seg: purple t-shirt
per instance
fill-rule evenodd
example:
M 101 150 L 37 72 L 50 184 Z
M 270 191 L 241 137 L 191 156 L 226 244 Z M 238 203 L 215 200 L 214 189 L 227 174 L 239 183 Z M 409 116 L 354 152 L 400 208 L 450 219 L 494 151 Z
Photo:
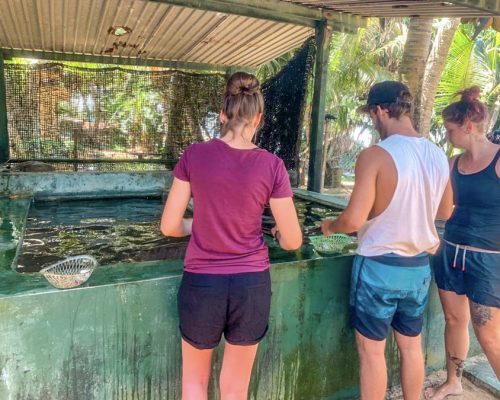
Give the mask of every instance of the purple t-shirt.
M 194 211 L 192 233 L 185 258 L 185 270 L 194 273 L 227 274 L 264 271 L 269 267 L 268 250 L 263 239 L 261 218 L 265 206 L 271 198 L 284 198 L 293 196 L 288 175 L 282 160 L 276 156 L 262 149 L 234 149 L 220 139 L 214 139 L 207 142 L 192 145 L 188 147 L 172 172 L 177 179 L 190 182 L 194 206 Z

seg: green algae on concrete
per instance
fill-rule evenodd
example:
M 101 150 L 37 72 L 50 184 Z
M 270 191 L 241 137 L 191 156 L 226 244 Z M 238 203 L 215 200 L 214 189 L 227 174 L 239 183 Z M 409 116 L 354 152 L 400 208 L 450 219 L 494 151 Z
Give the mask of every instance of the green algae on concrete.
M 94 374 L 107 376 L 106 380 L 119 380 L 110 385 L 122 387 L 123 397 L 118 397 L 112 389 L 100 384 L 95 398 L 130 398 L 124 394 L 135 391 L 133 383 L 122 383 L 128 380 L 135 382 L 150 381 L 147 377 L 130 376 L 132 367 L 120 366 L 121 375 L 111 378 L 104 366 L 119 363 L 113 358 L 121 358 L 129 352 L 130 343 L 121 343 L 105 352 L 107 358 L 100 360 L 93 356 L 95 346 L 86 343 L 87 336 L 121 339 L 124 335 L 133 336 L 135 346 L 149 334 L 152 342 L 168 340 L 168 347 L 153 350 L 170 367 L 165 372 L 166 378 L 151 381 L 151 385 L 157 389 L 158 395 L 144 398 L 175 399 L 177 391 L 170 392 L 165 389 L 179 384 L 175 369 L 179 367 L 171 358 L 179 349 L 175 304 L 175 295 L 181 270 L 179 265 L 175 273 L 173 266 L 163 270 L 158 277 L 149 279 L 143 274 L 140 281 L 127 281 L 123 276 L 128 271 L 143 270 L 143 264 L 104 268 L 102 281 L 93 281 L 92 286 L 66 291 L 51 289 L 29 295 L 10 296 L 0 300 L 0 320 L 5 334 L 0 339 L 7 347 L 0 350 L 0 354 L 8 354 L 8 350 L 16 349 L 10 358 L 36 366 L 36 370 L 46 370 L 48 366 L 45 360 L 51 360 L 51 368 L 72 368 L 70 385 L 74 388 L 70 398 L 84 399 L 89 387 L 79 389 L 80 370 L 90 371 Z M 272 399 L 354 398 L 357 382 L 357 359 L 352 331 L 347 326 L 348 279 L 350 267 L 350 256 L 331 260 L 320 260 L 313 263 L 286 263 L 273 269 L 273 302 L 270 330 L 260 349 L 252 386 L 253 399 L 262 399 L 262 395 L 273 393 Z M 64 332 L 75 329 L 68 325 L 74 317 L 79 324 L 80 337 L 65 346 L 63 341 L 50 342 L 47 349 L 43 342 L 30 343 L 41 334 L 58 337 Z M 42 391 L 51 399 L 67 398 L 66 386 L 50 392 L 38 385 L 52 381 L 53 377 L 37 374 L 32 394 Z M 154 326 L 145 333 L 139 329 L 145 326 L 139 315 L 131 315 L 131 305 L 136 303 L 146 311 L 153 310 L 146 319 L 156 321 Z M 23 374 L 23 381 L 27 386 L 9 380 L 9 394 L 19 390 L 26 391 L 30 386 L 29 375 Z M 124 323 L 118 327 L 108 319 L 121 314 L 120 319 L 137 320 L 141 327 Z M 54 351 L 55 346 L 60 354 L 32 359 L 42 349 Z M 20 321 L 30 321 L 25 327 L 22 322 L 18 326 L 6 323 L 5 319 L 14 316 Z M 398 366 L 390 358 L 389 363 L 390 375 L 394 376 Z M 89 306 L 103 313 L 97 318 L 89 314 Z M 157 325 L 169 325 L 169 335 L 164 335 Z M 16 368 L 8 376 L 16 377 Z M 151 265 L 152 271 L 157 271 L 156 266 Z M 7 362 L 3 370 L 9 370 Z M 106 348 L 110 345 L 100 344 Z
M 106 268 L 108 282 L 102 281 L 90 286 L 64 291 L 44 291 L 0 297 L 0 352 L 4 360 L 0 385 L 0 398 L 41 399 L 178 399 L 180 379 L 180 338 L 177 326 L 176 295 L 182 269 L 170 266 L 170 273 L 165 269 L 155 278 L 133 281 L 112 282 L 127 271 L 126 266 Z M 269 332 L 260 347 L 251 383 L 250 398 L 255 400 L 348 399 L 357 395 L 358 363 L 353 333 L 347 324 L 349 281 L 352 256 L 341 257 L 279 264 L 272 267 L 273 297 Z M 395 375 L 398 369 L 397 360 L 390 357 L 388 364 L 390 374 Z M 216 400 L 217 376 L 213 375 L 211 385 Z M 218 350 L 214 372 L 220 368 L 221 354 Z M 128 271 L 141 270 L 144 265 L 128 265 Z M 434 345 L 426 348 L 426 353 L 433 350 Z M 427 365 L 432 369 L 442 365 Z
M 25 223 L 31 200 L 31 198 L 11 199 L 7 197 L 0 197 L 0 271 L 9 270 L 14 262 L 21 244 Z
M 46 292 L 0 298 L 0 323 L 2 327 L 0 351 L 4 358 L 0 388 L 0 398 L 75 399 L 101 398 L 116 399 L 179 399 L 180 339 L 177 326 L 176 295 L 181 274 L 179 270 L 169 276 L 136 282 L 88 287 L 73 290 Z M 345 273 L 350 267 L 350 257 L 342 257 L 337 260 L 317 260 L 312 266 L 304 262 L 282 264 L 272 269 L 273 287 L 273 303 L 269 334 L 261 346 L 252 381 L 251 399 L 301 399 L 326 398 L 334 396 L 336 392 L 357 385 L 357 364 L 352 333 L 346 325 L 346 307 L 349 280 Z

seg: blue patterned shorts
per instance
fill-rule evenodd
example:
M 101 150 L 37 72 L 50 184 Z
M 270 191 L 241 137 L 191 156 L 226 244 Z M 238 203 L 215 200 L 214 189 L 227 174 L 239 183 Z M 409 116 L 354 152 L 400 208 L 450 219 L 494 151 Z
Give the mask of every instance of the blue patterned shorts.
M 351 282 L 350 303 L 350 325 L 365 337 L 375 340 L 383 340 L 387 337 L 390 327 L 403 335 L 412 337 L 420 335 L 423 324 L 423 315 L 427 303 L 431 277 L 428 253 L 424 253 L 414 257 L 404 257 L 393 254 L 373 257 L 356 256 L 354 260 Z

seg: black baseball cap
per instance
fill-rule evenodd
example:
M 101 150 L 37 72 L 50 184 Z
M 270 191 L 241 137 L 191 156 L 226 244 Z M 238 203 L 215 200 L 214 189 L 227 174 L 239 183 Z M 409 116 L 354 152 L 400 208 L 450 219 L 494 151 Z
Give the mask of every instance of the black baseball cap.
M 402 102 L 401 95 L 405 92 L 410 93 L 408 86 L 401 82 L 397 81 L 385 81 L 374 84 L 371 88 L 369 92 L 366 105 L 364 105 L 358 108 L 358 112 L 368 112 L 370 106 L 382 104 L 390 104 L 395 103 Z

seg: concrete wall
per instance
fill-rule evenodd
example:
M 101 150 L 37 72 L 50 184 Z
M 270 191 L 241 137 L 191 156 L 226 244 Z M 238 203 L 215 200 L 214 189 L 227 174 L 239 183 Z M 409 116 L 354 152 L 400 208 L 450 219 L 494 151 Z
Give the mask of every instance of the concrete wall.
M 176 295 L 181 273 L 181 265 L 156 263 L 148 265 L 126 265 L 104 268 L 92 277 L 87 287 L 72 290 L 60 291 L 47 287 L 36 292 L 6 296 L 0 299 L 0 399 L 163 399 L 179 399 L 180 367 L 180 339 L 177 327 Z M 354 398 L 356 392 L 358 365 L 352 330 L 347 326 L 347 307 L 351 256 L 283 264 L 272 267 L 273 301 L 269 334 L 259 350 L 251 387 L 251 399 L 277 400 Z M 441 367 L 443 358 L 440 305 L 433 290 L 425 331 L 427 368 L 432 369 Z M 398 357 L 392 340 L 387 351 L 391 379 L 396 377 Z M 129 282 L 111 283 L 118 276 L 126 277 L 132 269 L 137 276 Z M 217 376 L 213 375 L 212 390 L 217 384 Z M 216 369 L 220 367 L 220 353 L 216 358 Z
M 38 173 L 14 172 L 0 173 L 0 195 L 32 195 L 40 199 L 49 199 L 53 198 L 62 199 L 77 195 L 81 198 L 85 197 L 108 196 L 124 196 L 154 194 L 160 193 L 170 186 L 172 181 L 172 175 L 170 171 L 150 171 L 146 172 L 42 172 Z

